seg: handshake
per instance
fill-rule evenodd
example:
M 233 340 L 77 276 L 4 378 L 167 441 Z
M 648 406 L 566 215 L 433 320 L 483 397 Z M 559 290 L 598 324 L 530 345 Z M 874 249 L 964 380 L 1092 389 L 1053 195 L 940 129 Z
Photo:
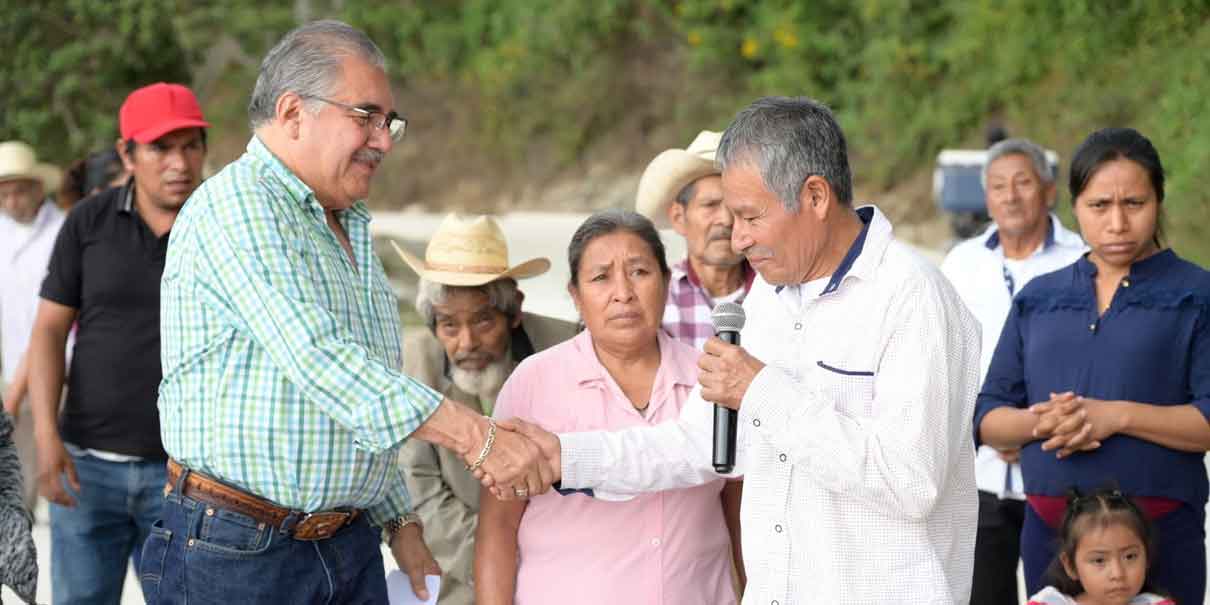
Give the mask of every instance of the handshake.
M 536 425 L 516 418 L 499 421 L 486 418 L 481 426 L 482 438 L 477 440 L 483 446 L 461 453 L 469 471 L 501 501 L 524 499 L 546 493 L 561 476 L 561 449 L 558 437 Z

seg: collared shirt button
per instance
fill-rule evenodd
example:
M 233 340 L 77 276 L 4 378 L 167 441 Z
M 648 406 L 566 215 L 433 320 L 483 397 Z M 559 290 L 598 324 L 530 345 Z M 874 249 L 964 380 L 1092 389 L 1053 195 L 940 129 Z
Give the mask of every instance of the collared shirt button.
M 775 600 L 772 600 L 770 605 L 779 605 L 779 601 Z
M 651 541 L 652 546 L 656 546 L 657 547 L 661 545 L 661 541 L 660 538 L 653 538 Z
M 1095 331 L 1096 324 L 1095 323 L 1091 323 L 1090 325 L 1089 323 L 1089 330 L 1091 331 Z
M 795 330 L 801 330 L 802 328 L 802 323 L 800 322 L 794 322 L 793 326 Z
M 782 533 L 783 529 L 783 528 L 780 524 L 776 524 L 774 528 L 777 533 Z
M 787 456 L 783 453 L 778 456 L 780 462 L 786 462 L 787 460 Z
M 758 428 L 761 424 L 759 419 L 755 419 L 754 417 L 753 421 L 753 425 Z
M 1123 287 L 1127 287 L 1127 288 L 1131 286 L 1129 279 L 1123 279 L 1122 284 Z
M 214 516 L 215 512 L 213 508 L 207 508 L 204 513 L 208 516 Z

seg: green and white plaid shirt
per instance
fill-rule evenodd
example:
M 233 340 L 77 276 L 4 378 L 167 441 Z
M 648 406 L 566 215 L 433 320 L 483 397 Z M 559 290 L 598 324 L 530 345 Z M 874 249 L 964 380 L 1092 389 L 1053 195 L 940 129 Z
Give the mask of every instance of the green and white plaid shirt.
M 358 262 L 356 270 L 325 220 L 324 211 L 312 191 L 253 136 L 244 155 L 207 181 L 191 196 L 175 222 L 169 243 L 161 295 L 161 340 L 163 375 L 159 400 L 162 437 L 167 453 L 184 465 L 290 508 L 311 512 L 341 507 L 366 508 L 379 525 L 411 509 L 395 450 L 439 406 L 441 395 L 402 374 L 401 332 L 396 300 L 372 247 L 369 212 L 361 201 L 339 215 Z

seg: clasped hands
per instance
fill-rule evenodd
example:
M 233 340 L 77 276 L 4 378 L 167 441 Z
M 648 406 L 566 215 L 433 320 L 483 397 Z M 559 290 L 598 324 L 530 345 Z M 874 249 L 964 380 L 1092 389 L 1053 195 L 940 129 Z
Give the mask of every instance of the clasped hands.
M 1072 392 L 1051 393 L 1048 401 L 1036 403 L 1027 410 L 1038 417 L 1032 434 L 1035 439 L 1044 440 L 1041 447 L 1044 452 L 1057 450 L 1056 457 L 1061 459 L 1078 452 L 1090 451 L 1099 448 L 1102 442 L 1117 431 L 1110 403 L 1102 400 L 1079 396 Z

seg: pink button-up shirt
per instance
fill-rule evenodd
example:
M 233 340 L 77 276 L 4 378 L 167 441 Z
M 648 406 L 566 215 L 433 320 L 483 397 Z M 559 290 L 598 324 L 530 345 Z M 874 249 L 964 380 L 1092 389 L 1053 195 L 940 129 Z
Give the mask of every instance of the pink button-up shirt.
M 696 487 L 645 494 L 624 502 L 598 500 L 582 494 L 562 495 L 553 491 L 529 500 L 518 532 L 519 562 L 515 601 L 517 605 L 566 604 L 736 604 L 731 577 L 730 542 L 721 507 L 722 479 Z M 590 335 L 586 330 L 573 339 L 527 358 L 512 374 L 497 397 L 495 418 L 521 417 L 554 432 L 613 430 L 676 419 L 696 380 L 698 351 L 662 333 L 658 336 L 662 356 L 646 417 L 639 414 L 595 355 Z

